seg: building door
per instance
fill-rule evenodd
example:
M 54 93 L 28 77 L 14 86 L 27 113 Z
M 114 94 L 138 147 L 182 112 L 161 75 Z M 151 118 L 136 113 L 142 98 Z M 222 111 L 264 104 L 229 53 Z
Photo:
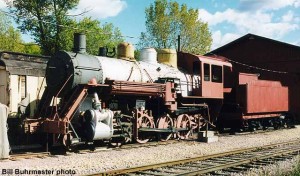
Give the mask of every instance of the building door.
M 7 86 L 7 82 L 8 76 L 6 70 L 2 69 L 0 69 L 0 103 L 7 105 L 8 104 L 8 100 L 7 97 L 8 99 Z

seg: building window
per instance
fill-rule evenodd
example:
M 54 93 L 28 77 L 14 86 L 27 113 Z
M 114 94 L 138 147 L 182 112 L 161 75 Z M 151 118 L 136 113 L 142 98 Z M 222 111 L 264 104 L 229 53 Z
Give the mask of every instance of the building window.
M 204 64 L 204 81 L 210 81 L 210 64 Z
M 222 66 L 212 65 L 212 82 L 222 83 Z
M 26 76 L 20 75 L 19 77 L 20 81 L 20 85 L 21 91 L 20 89 L 21 96 L 22 101 L 25 97 L 26 99 L 26 91 L 27 93 L 26 88 Z

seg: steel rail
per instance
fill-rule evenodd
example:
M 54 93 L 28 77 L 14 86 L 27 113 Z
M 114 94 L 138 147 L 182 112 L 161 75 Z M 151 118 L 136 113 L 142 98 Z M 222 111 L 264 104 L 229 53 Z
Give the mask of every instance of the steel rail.
M 104 151 L 113 150 L 119 151 L 122 150 L 128 150 L 137 148 L 141 148 L 146 147 L 144 148 L 154 147 L 171 144 L 177 143 L 182 141 L 173 140 L 169 140 L 167 141 L 162 141 L 148 142 L 143 144 L 137 143 L 122 145 L 118 147 L 96 147 L 93 149 L 77 149 L 73 152 L 78 153 L 92 153 Z
M 39 158 L 42 158 L 47 157 L 51 155 L 50 152 L 36 152 L 32 153 L 31 152 L 27 153 L 21 153 L 9 155 L 11 156 L 7 159 L 10 160 L 14 161 L 22 159 Z
M 110 175 L 115 175 L 131 173 L 144 171 L 149 170 L 154 170 L 160 168 L 173 166 L 186 164 L 199 161 L 203 161 L 211 159 L 219 158 L 231 155 L 241 154 L 247 152 L 256 152 L 265 149 L 269 149 L 284 145 L 300 144 L 299 140 L 292 140 L 294 141 L 290 141 L 272 144 L 257 147 L 253 147 L 235 150 L 226 152 L 203 156 L 173 161 L 161 163 L 142 166 L 135 167 L 133 168 L 129 168 L 109 171 L 93 174 L 90 175 L 101 175 L 105 176 Z M 207 173 L 214 171 L 241 165 L 253 162 L 274 156 L 281 156 L 292 152 L 295 151 L 294 149 L 289 149 L 291 150 L 287 150 L 279 152 L 275 152 L 275 154 L 271 154 L 262 156 L 254 156 L 250 158 L 244 159 L 242 159 L 238 161 L 233 161 L 229 164 L 220 164 L 216 166 L 210 166 L 206 168 L 206 170 L 205 171 L 203 167 L 202 170 L 183 172 L 182 172 L 182 175 L 193 175 Z M 296 151 L 300 151 L 300 145 L 299 146 Z M 177 174 L 177 175 L 181 175 L 181 174 Z
M 238 166 L 245 164 L 249 164 L 253 162 L 262 160 L 275 157 L 278 156 L 283 156 L 283 155 L 295 152 L 299 152 L 300 150 L 300 145 L 299 148 L 282 151 L 277 153 L 273 153 L 268 155 L 259 156 L 255 156 L 245 159 L 234 161 L 224 164 L 222 164 L 214 166 L 208 168 L 204 168 L 199 170 L 189 172 L 185 172 L 181 174 L 176 175 L 179 176 L 185 175 L 184 176 L 203 174 L 208 173 L 215 171 L 221 170 L 233 167 Z

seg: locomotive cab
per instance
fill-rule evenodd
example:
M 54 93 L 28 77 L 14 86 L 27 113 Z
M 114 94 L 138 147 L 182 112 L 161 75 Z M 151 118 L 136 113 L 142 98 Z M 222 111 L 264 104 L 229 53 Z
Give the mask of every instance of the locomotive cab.
M 192 75 L 192 96 L 199 96 L 205 98 L 210 98 L 223 99 L 224 87 L 224 71 L 225 67 L 232 67 L 232 65 L 224 59 L 215 58 L 196 55 L 180 52 L 178 55 L 178 66 L 185 70 Z

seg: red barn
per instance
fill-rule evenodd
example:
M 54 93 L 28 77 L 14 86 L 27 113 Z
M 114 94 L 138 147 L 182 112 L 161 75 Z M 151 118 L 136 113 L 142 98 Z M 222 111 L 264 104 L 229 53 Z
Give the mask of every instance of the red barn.
M 288 97 L 289 111 L 294 114 L 297 121 L 300 121 L 300 47 L 286 43 L 255 35 L 253 34 L 248 34 L 240 38 L 223 46 L 208 53 L 206 55 L 222 56 L 228 58 L 232 63 L 234 72 L 255 73 L 259 74 L 259 79 L 268 80 L 280 81 L 282 85 L 287 86 L 289 90 Z

